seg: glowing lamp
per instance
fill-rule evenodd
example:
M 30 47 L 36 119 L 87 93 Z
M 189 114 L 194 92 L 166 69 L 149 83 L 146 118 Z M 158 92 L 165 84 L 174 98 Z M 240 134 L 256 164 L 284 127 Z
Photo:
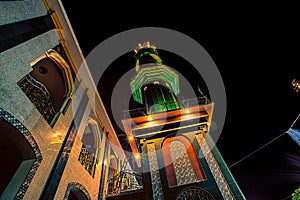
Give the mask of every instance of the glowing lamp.
M 134 136 L 130 135 L 128 138 L 129 141 L 133 141 L 134 140 Z
M 135 159 L 139 160 L 141 157 L 139 153 L 137 153 L 134 155 Z
M 52 137 L 51 144 L 58 144 L 63 142 L 63 137 L 61 133 L 59 132 L 55 132 L 57 133 L 54 133 Z

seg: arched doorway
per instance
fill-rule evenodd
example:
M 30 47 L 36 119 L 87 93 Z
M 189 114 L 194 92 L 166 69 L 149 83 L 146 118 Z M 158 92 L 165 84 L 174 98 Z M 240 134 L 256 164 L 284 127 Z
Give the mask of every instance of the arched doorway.
M 64 200 L 89 200 L 91 199 L 88 192 L 84 186 L 79 183 L 75 182 L 71 182 L 73 183 L 69 183 L 64 197 Z
M 76 188 L 72 188 L 70 191 L 68 198 L 68 200 L 88 200 L 88 199 L 84 193 L 85 192 L 83 192 L 80 190 Z
M 34 139 L 26 128 L 16 119 L 7 112 L 0 108 L 0 157 L 1 161 L 0 168 L 0 175 L 1 179 L 0 184 L 0 199 L 12 199 L 17 197 L 21 199 L 24 195 L 33 177 L 37 170 L 42 158 L 40 151 Z

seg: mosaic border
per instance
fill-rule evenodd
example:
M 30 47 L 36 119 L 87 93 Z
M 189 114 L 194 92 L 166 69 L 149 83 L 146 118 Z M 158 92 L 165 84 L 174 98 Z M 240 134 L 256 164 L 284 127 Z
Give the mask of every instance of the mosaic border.
M 74 188 L 78 189 L 84 193 L 88 199 L 89 200 L 91 200 L 90 196 L 87 190 L 84 186 L 77 182 L 70 182 L 67 187 L 66 192 L 64 196 L 64 200 L 68 200 L 69 195 L 71 190 Z
M 163 198 L 163 194 L 162 187 L 161 183 L 159 170 L 157 157 L 156 153 L 155 144 L 153 143 L 148 143 L 147 146 L 148 155 L 150 171 L 152 185 L 153 199 L 154 200 L 162 200 Z
M 42 160 L 42 155 L 38 146 L 34 138 L 29 131 L 21 122 L 6 111 L 4 109 L 0 108 L 0 118 L 4 119 L 5 120 L 11 125 L 21 132 L 31 146 L 35 154 L 35 160 L 32 166 L 22 184 L 15 196 L 14 199 L 16 200 L 22 200 L 31 182 L 39 167 Z
M 213 175 L 216 182 L 223 197 L 227 200 L 227 199 L 234 200 L 235 198 L 219 166 L 214 156 L 209 147 L 203 134 L 197 134 L 196 137 L 198 143 L 203 153 L 206 160 Z

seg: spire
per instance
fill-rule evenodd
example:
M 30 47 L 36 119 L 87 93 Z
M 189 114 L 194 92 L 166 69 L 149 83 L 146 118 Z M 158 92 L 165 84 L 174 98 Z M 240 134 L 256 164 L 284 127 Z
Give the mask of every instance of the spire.
M 130 83 L 131 88 L 133 95 L 134 100 L 142 104 L 147 108 L 149 112 L 161 112 L 168 111 L 181 108 L 178 103 L 177 96 L 179 92 L 179 79 L 178 74 L 166 65 L 162 64 L 162 60 L 159 56 L 155 46 L 150 44 L 150 42 L 146 42 L 142 44 L 138 44 L 138 48 L 134 49 L 135 54 L 134 57 L 136 61 L 136 71 L 137 73 Z
M 158 55 L 158 51 L 157 53 L 156 48 L 154 45 L 150 45 L 150 42 L 144 42 L 143 44 L 139 43 L 137 48 L 135 49 L 134 50 L 135 54 L 134 57 L 136 61 L 136 71 L 138 72 L 140 69 L 140 65 L 148 63 L 153 63 L 162 64 L 162 60 L 161 59 Z M 141 62 L 141 59 L 145 59 L 143 58 L 147 58 L 149 59 L 144 62 L 146 63 Z

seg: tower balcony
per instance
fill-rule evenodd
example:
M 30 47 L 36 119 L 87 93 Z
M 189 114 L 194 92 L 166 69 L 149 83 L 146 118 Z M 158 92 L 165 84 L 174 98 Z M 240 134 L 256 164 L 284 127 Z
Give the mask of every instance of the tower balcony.
M 213 109 L 213 105 L 208 98 L 204 96 L 192 99 L 178 101 L 180 108 L 176 110 L 167 111 L 167 105 L 157 105 L 160 106 L 165 106 L 166 113 L 162 111 L 158 112 L 152 113 L 152 110 L 147 108 L 142 108 L 130 110 L 124 112 L 124 118 L 122 122 L 125 132 L 128 138 L 134 138 L 142 140 L 146 138 L 163 137 L 171 133 L 191 133 L 195 131 L 200 131 L 206 133 L 209 131 L 211 122 Z M 129 143 L 131 147 L 133 153 L 138 153 L 139 149 L 135 141 L 129 139 Z M 137 164 L 140 168 L 141 164 L 139 159 L 136 159 Z
M 196 106 L 203 105 L 210 103 L 209 99 L 205 96 L 203 97 L 199 97 L 191 99 L 183 100 L 177 102 L 173 102 L 160 104 L 156 104 L 150 107 L 136 108 L 137 109 L 125 110 L 123 113 L 123 115 L 124 119 L 141 117 L 143 116 L 147 116 L 160 113 L 166 112 L 174 110 L 174 107 L 181 107 L 178 109 L 184 109 L 191 108 Z

